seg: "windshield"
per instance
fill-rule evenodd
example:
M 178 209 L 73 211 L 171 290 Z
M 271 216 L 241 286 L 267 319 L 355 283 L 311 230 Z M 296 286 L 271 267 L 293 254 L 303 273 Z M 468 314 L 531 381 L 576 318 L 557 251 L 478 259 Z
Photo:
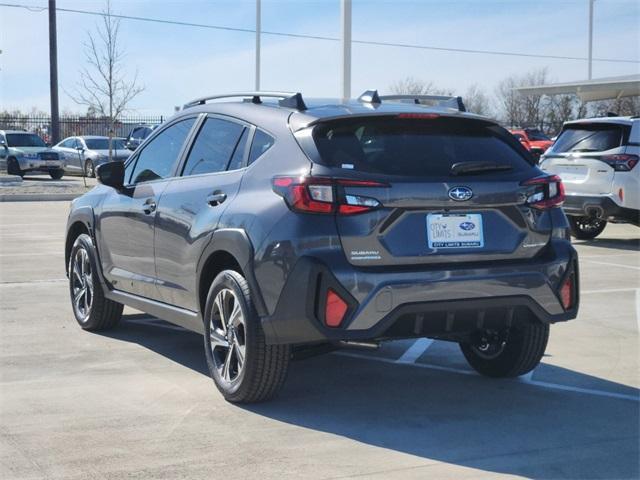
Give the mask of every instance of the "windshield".
M 84 139 L 86 145 L 89 150 L 109 150 L 109 141 L 108 137 L 103 139 Z M 125 149 L 124 143 L 124 139 L 119 139 L 114 138 L 112 141 L 112 149 Z
M 21 133 L 16 134 L 14 133 L 7 133 L 6 136 L 7 145 L 10 147 L 46 147 L 45 142 L 39 136 L 35 134 Z
M 413 176 L 450 176 L 453 164 L 464 162 L 491 164 L 493 171 L 520 171 L 531 168 L 520 145 L 512 135 L 500 127 L 484 122 L 443 117 L 432 119 L 420 119 L 396 117 L 369 117 L 333 121 L 315 126 L 313 136 L 323 164 L 339 168 L 392 175 Z
M 553 147 L 553 153 L 576 152 L 593 152 L 604 151 L 616 148 L 622 145 L 625 132 L 624 126 L 612 124 L 594 124 L 584 125 L 570 125 L 565 128 L 559 136 Z

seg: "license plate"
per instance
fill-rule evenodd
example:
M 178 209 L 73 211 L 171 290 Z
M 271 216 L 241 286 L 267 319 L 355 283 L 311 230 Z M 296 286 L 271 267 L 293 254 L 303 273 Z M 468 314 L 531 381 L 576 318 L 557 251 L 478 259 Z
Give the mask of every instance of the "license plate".
M 431 249 L 444 248 L 482 248 L 484 245 L 482 218 L 482 214 L 428 214 L 426 219 L 428 247 Z
M 558 175 L 562 178 L 563 181 L 569 181 L 567 182 L 583 180 L 587 177 L 588 173 L 588 167 L 581 165 L 558 165 L 557 170 Z

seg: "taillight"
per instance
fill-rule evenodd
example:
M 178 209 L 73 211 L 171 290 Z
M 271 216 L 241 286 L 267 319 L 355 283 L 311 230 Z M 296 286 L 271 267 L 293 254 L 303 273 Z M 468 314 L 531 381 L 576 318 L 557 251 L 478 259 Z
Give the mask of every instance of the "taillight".
M 329 327 L 335 328 L 339 327 L 348 309 L 347 303 L 332 289 L 328 289 L 327 293 L 325 311 L 325 324 Z
M 604 155 L 600 157 L 600 160 L 603 161 L 609 165 L 616 171 L 629 171 L 633 169 L 638 163 L 640 159 L 637 155 L 629 154 L 614 154 L 612 155 Z
M 564 186 L 559 176 L 553 175 L 549 176 L 536 177 L 522 182 L 523 186 L 535 186 L 534 192 L 529 194 L 527 198 L 527 204 L 533 208 L 542 209 L 546 209 L 561 205 L 565 199 L 565 193 Z
M 370 187 L 387 188 L 388 184 L 373 181 L 361 180 L 339 179 L 323 177 L 274 177 L 273 182 L 273 190 L 283 197 L 291 210 L 304 213 L 351 215 L 371 211 L 381 206 L 380 202 L 374 198 L 344 192 L 344 187 Z
M 562 305 L 565 310 L 570 310 L 574 306 L 575 300 L 575 292 L 574 275 L 572 272 L 565 280 L 560 288 L 559 292 Z

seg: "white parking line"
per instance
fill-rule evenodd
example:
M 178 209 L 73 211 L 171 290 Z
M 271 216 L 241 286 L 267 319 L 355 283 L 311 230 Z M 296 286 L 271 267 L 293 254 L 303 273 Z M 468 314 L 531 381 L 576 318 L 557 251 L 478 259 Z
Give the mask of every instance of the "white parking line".
M 610 293 L 631 292 L 635 292 L 639 290 L 636 288 L 621 288 L 619 289 L 610 289 L 588 290 L 580 290 L 580 294 L 582 295 L 589 294 Z
M 627 265 L 615 263 L 598 261 L 587 259 L 582 259 L 582 261 L 589 263 L 603 265 L 617 267 L 622 268 L 626 268 L 631 269 L 640 270 L 640 266 Z
M 395 361 L 398 363 L 413 363 L 433 344 L 433 340 L 428 338 L 419 338 L 410 346 L 400 358 Z
M 531 385 L 552 390 L 557 390 L 605 397 L 640 402 L 640 396 L 636 395 L 622 394 L 593 389 L 574 387 L 553 383 L 534 380 L 527 380 L 515 379 L 516 381 L 526 383 L 526 385 Z M 466 370 L 449 367 L 419 363 L 405 363 L 405 365 L 427 369 L 469 375 L 478 375 L 470 370 Z M 399 363 L 393 359 L 370 356 L 362 354 L 347 352 L 334 352 L 335 355 L 345 356 L 360 359 L 381 362 L 396 365 Z

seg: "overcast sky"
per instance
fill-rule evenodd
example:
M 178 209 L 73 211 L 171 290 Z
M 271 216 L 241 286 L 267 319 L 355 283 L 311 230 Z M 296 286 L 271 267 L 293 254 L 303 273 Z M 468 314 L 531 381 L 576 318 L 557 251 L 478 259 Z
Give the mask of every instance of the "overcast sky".
M 353 39 L 448 47 L 581 57 L 587 56 L 588 0 L 453 0 L 391 1 L 353 0 Z M 254 89 L 254 34 L 122 20 L 120 44 L 127 53 L 126 73 L 137 72 L 146 89 L 131 106 L 137 114 L 169 114 L 174 106 L 206 94 Z M 502 77 L 535 68 L 548 66 L 553 81 L 568 81 L 586 79 L 587 61 L 498 56 L 354 44 L 353 48 L 352 95 L 373 87 L 385 92 L 396 81 L 409 75 L 461 93 L 474 82 L 491 92 Z M 0 6 L 0 109 L 49 109 L 49 85 L 47 13 Z M 336 41 L 301 39 L 263 35 L 262 90 L 294 90 L 309 96 L 337 97 L 340 93 L 340 44 Z M 254 1 L 174 0 L 112 0 L 114 13 L 251 29 L 255 28 L 255 5 Z M 640 0 L 597 0 L 595 4 L 594 57 L 640 60 Z M 340 0 L 290 1 L 262 0 L 262 30 L 336 37 L 340 34 Z M 58 59 L 61 109 L 84 112 L 65 92 L 74 90 L 79 68 L 84 64 L 83 45 L 88 31 L 95 30 L 99 18 L 75 13 L 58 12 Z M 594 62 L 594 78 L 639 73 L 640 63 Z M 101 0 L 58 0 L 58 7 L 98 11 L 104 7 Z M 5 3 L 44 7 L 45 0 L 0 0 Z

